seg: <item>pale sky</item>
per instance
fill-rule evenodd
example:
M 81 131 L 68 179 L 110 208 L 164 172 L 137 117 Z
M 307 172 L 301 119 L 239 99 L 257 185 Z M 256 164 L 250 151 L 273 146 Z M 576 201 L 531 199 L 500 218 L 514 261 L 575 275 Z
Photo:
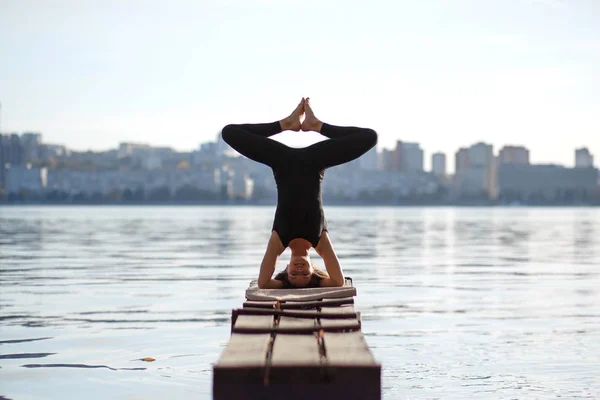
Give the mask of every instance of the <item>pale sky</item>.
M 269 122 L 283 118 L 291 112 L 302 96 L 310 96 L 316 115 L 327 123 L 371 127 L 379 132 L 379 147 L 392 147 L 397 139 L 419 142 L 424 150 L 428 170 L 432 152 L 445 151 L 452 172 L 456 149 L 481 141 L 492 143 L 496 152 L 505 144 L 528 146 L 532 162 L 574 165 L 574 149 L 586 145 L 600 161 L 600 0 L 391 0 L 387 1 L 321 0 L 0 0 L 0 73 L 1 131 L 40 131 L 47 143 L 64 144 L 75 150 L 102 150 L 116 147 L 123 140 L 191 150 L 214 137 L 226 123 Z M 284 133 L 280 140 L 295 145 L 307 145 L 319 138 L 318 134 Z

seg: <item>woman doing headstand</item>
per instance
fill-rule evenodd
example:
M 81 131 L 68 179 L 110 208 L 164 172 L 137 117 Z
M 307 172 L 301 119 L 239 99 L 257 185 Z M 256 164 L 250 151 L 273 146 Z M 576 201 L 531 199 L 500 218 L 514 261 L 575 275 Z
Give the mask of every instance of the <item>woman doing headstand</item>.
M 261 124 L 233 124 L 225 126 L 222 131 L 222 137 L 230 146 L 243 155 L 272 168 L 277 187 L 278 199 L 272 231 L 261 265 L 258 281 L 259 288 L 275 288 L 343 286 L 344 278 L 340 264 L 329 237 L 322 204 L 321 189 L 325 169 L 354 160 L 377 144 L 377 133 L 372 129 L 336 126 L 321 122 L 313 113 L 308 98 L 303 99 L 291 115 L 279 121 Z M 268 138 L 285 130 L 318 132 L 330 139 L 303 148 L 292 148 Z M 272 278 L 278 258 L 288 246 L 291 250 L 291 259 L 285 270 Z M 309 251 L 312 246 L 322 258 L 328 274 L 314 268 L 309 256 Z M 301 122 L 303 113 L 306 118 Z

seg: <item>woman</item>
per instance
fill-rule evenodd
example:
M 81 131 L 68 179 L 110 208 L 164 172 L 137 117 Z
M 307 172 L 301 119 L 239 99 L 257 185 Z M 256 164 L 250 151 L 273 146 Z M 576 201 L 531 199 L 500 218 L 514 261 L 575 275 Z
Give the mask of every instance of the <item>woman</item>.
M 261 124 L 231 124 L 222 129 L 222 138 L 233 148 L 244 156 L 271 167 L 277 184 L 278 202 L 270 239 L 261 264 L 258 282 L 259 288 L 277 288 L 343 286 L 344 278 L 340 264 L 329 237 L 321 199 L 321 187 L 325 169 L 356 159 L 377 144 L 377 133 L 371 129 L 352 127 L 340 127 L 321 122 L 314 114 L 310 106 L 309 98 L 303 99 L 291 115 L 277 122 Z M 330 139 L 303 148 L 292 148 L 268 138 L 285 130 L 318 132 Z M 272 278 L 278 258 L 288 246 L 291 250 L 291 259 L 285 270 Z M 313 247 L 323 260 L 328 274 L 314 268 L 310 260 L 309 251 Z

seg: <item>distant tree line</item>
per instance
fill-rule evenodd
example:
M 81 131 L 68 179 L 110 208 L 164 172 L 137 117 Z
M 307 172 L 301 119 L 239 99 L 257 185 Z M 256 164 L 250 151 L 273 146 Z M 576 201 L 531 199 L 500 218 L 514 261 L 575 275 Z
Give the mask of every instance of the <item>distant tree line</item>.
M 551 193 L 542 191 L 538 191 L 525 194 L 517 191 L 505 191 L 500 194 L 499 200 L 506 203 L 515 203 L 513 202 L 531 204 L 576 204 L 581 203 L 600 204 L 600 193 L 582 189 L 558 189 Z
M 133 189 L 127 188 L 123 190 L 119 189 L 113 189 L 107 193 L 103 193 L 96 191 L 90 193 L 82 192 L 77 192 L 71 193 L 60 190 L 48 190 L 42 193 L 23 189 L 16 193 L 0 194 L 0 198 L 5 202 L 12 203 L 48 203 L 52 204 L 59 203 L 86 204 L 118 204 L 159 203 L 212 203 L 226 201 L 226 193 L 217 193 L 192 186 L 183 186 L 172 193 L 169 187 L 165 186 L 161 186 L 147 190 L 140 188 Z
M 185 185 L 172 192 L 168 185 L 145 190 L 141 188 L 114 189 L 107 193 L 96 191 L 91 193 L 79 192 L 70 193 L 59 190 L 48 190 L 42 193 L 24 189 L 16 193 L 7 194 L 0 190 L 0 203 L 75 204 L 225 204 L 229 203 L 242 204 L 261 204 L 276 205 L 277 195 L 273 190 L 256 185 L 252 198 L 229 198 L 225 186 L 218 192 L 203 189 L 190 185 Z M 600 194 L 581 190 L 561 190 L 551 195 L 541 192 L 531 193 L 526 196 L 517 192 L 502 192 L 497 200 L 489 200 L 485 194 L 456 198 L 450 198 L 447 188 L 439 187 L 437 191 L 430 193 L 420 193 L 416 191 L 400 194 L 388 188 L 383 188 L 372 191 L 360 191 L 357 196 L 349 196 L 341 192 L 335 193 L 327 192 L 323 194 L 323 203 L 333 205 L 508 205 L 512 204 L 533 205 L 600 205 Z

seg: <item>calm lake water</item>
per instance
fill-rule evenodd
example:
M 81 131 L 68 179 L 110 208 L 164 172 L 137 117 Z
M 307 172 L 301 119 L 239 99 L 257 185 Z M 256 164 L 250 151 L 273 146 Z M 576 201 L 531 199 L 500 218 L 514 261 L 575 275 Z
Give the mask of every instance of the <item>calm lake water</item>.
M 382 381 L 384 399 L 468 399 L 600 398 L 600 208 L 446 208 L 326 207 L 331 236 L 347 276 L 353 277 L 358 293 L 356 308 L 362 313 L 363 330 L 374 355 L 383 364 Z M 17 400 L 42 399 L 211 399 L 212 368 L 229 336 L 230 310 L 241 306 L 249 280 L 256 278 L 274 215 L 273 207 L 0 207 L 0 397 Z M 281 269 L 289 255 L 289 249 L 280 260 Z M 154 363 L 139 360 L 151 356 Z M 314 253 L 317 266 L 323 264 Z

